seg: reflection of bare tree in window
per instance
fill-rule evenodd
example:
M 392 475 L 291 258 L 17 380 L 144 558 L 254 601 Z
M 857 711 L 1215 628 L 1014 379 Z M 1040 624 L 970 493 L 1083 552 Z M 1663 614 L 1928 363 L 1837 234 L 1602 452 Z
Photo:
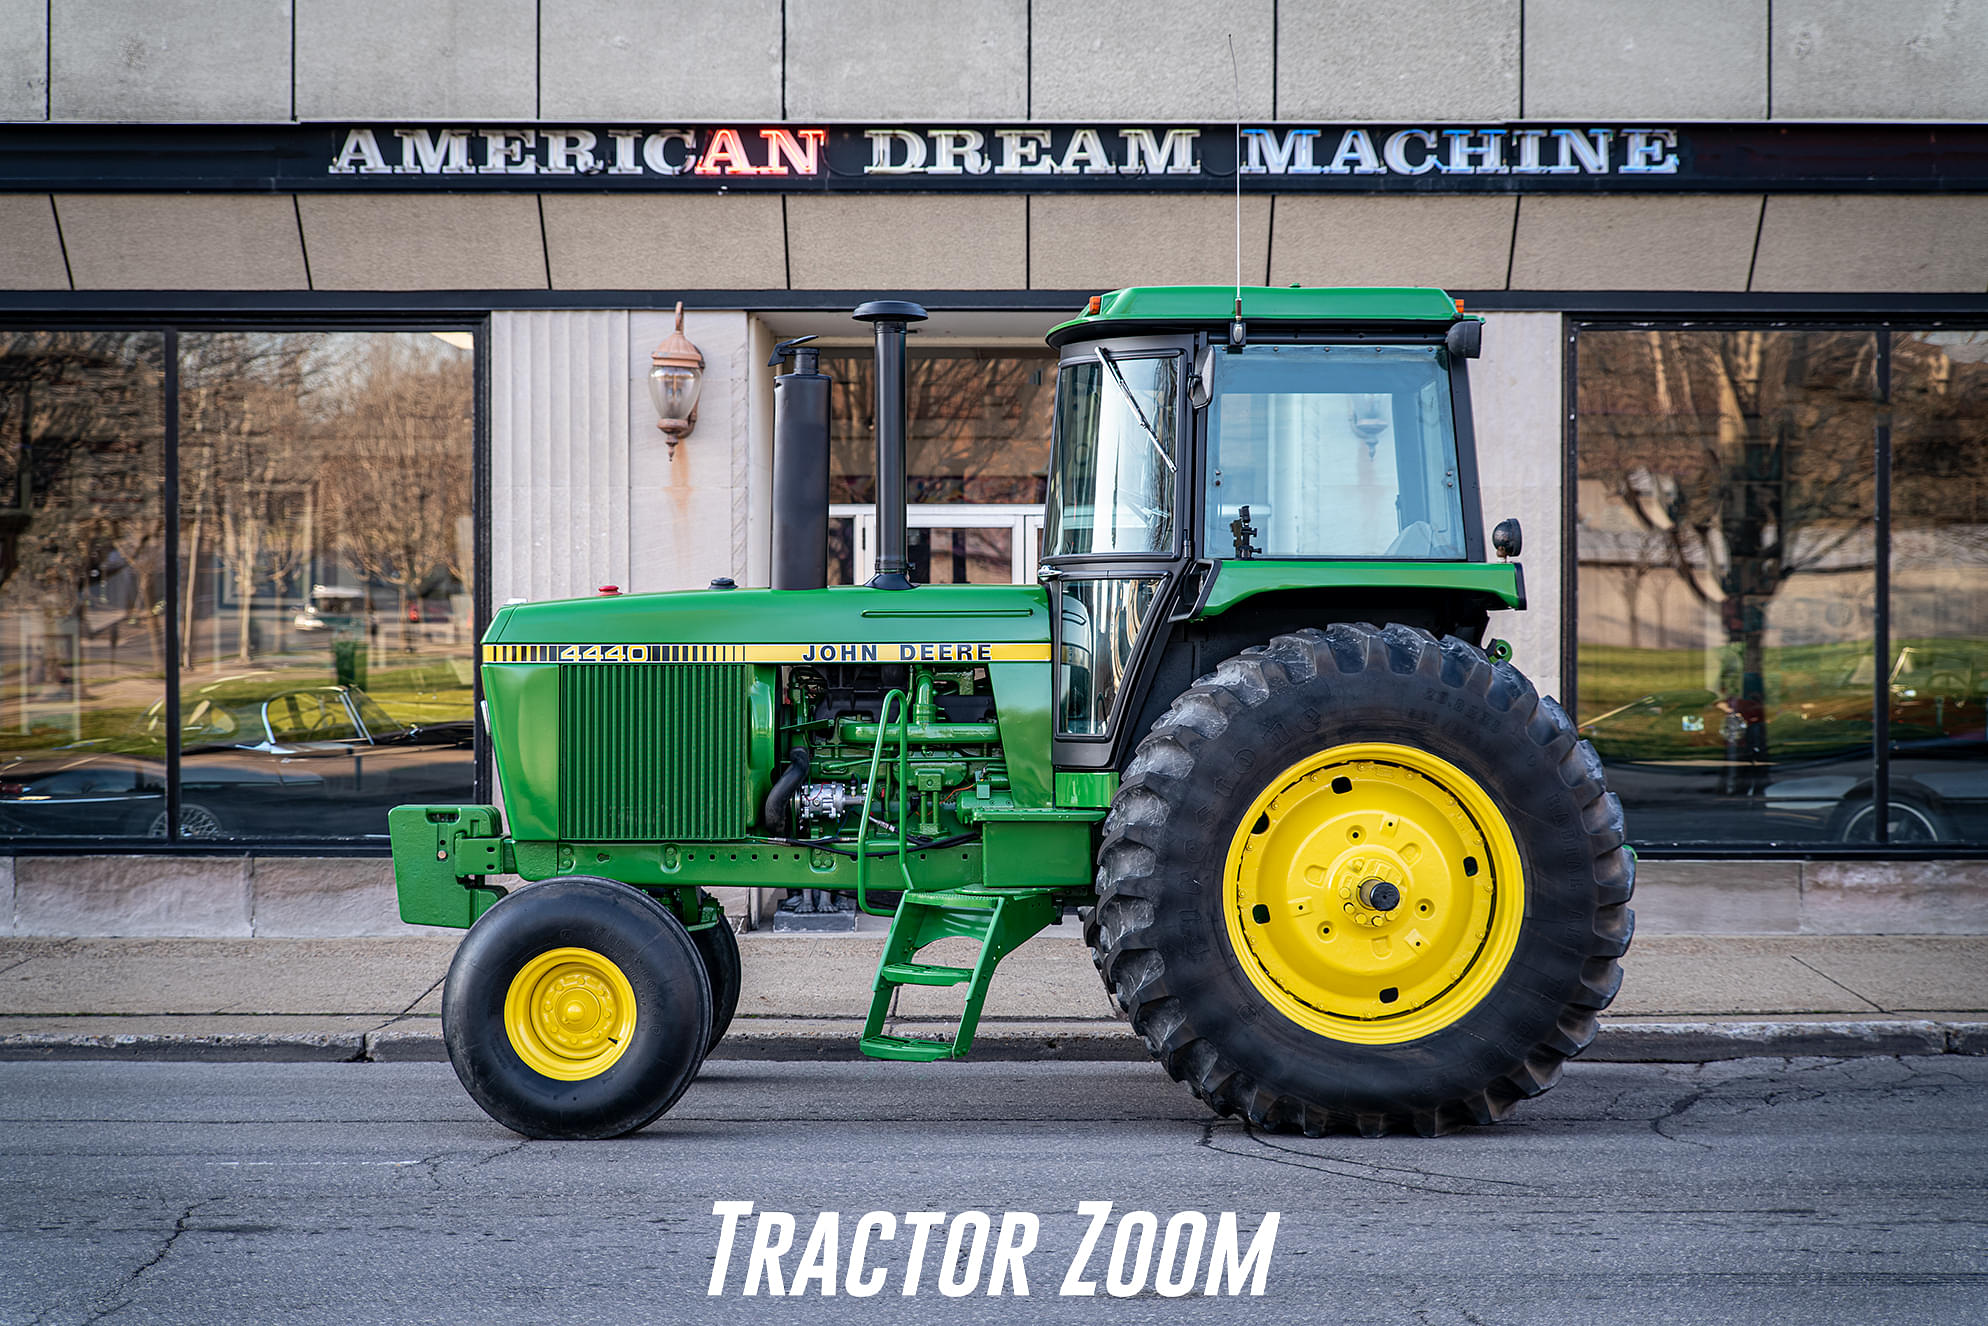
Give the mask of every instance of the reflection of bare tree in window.
M 162 338 L 154 332 L 0 332 L 0 609 L 21 622 L 17 639 L 27 656 L 14 656 L 15 641 L 8 642 L 13 684 L 23 706 L 14 725 L 25 733 L 33 722 L 25 707 L 30 696 L 65 696 L 78 707 L 65 722 L 79 730 L 82 702 L 90 698 L 87 658 L 100 657 L 98 682 L 117 675 L 120 636 L 134 627 L 148 644 L 151 667 L 164 667 L 164 621 L 157 613 L 165 594 L 160 487 L 162 476 Z
M 922 353 L 910 358 L 907 375 L 907 464 L 911 502 L 1040 503 L 1048 457 L 1054 361 L 1048 354 L 987 350 Z M 833 501 L 873 502 L 875 385 L 871 358 L 832 352 L 823 365 L 837 380 L 831 396 L 832 492 Z
M 1746 724 L 1729 753 L 1736 761 L 1766 759 L 1765 652 L 1770 601 L 1792 576 L 1868 569 L 1872 503 L 1876 338 L 1867 332 L 1693 331 L 1591 334 L 1582 338 L 1579 366 L 1580 462 L 1583 481 L 1601 483 L 1644 534 L 1631 556 L 1672 573 L 1698 601 L 1715 610 L 1734 654 L 1722 683 Z
M 344 556 L 358 571 L 396 589 L 402 646 L 414 647 L 409 605 L 439 586 L 467 584 L 470 572 L 458 534 L 458 517 L 469 508 L 469 420 L 463 406 L 471 397 L 470 364 L 461 355 L 444 359 L 422 355 L 400 338 L 381 338 L 358 345 L 348 365 L 351 387 L 322 426 L 338 460 L 323 471 L 328 513 L 341 529 Z

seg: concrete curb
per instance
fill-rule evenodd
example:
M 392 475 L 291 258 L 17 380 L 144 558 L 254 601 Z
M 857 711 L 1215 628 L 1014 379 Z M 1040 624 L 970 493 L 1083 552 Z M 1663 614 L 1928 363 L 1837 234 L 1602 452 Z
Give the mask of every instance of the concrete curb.
M 1669 1021 L 1608 1024 L 1581 1058 L 1592 1063 L 1690 1063 L 1757 1057 L 1877 1057 L 1988 1054 L 1988 1021 L 1896 1019 L 1823 1021 Z M 293 1031 L 214 1033 L 16 1031 L 0 1033 L 0 1061 L 108 1059 L 237 1062 L 436 1062 L 448 1059 L 437 1019 L 411 1019 L 362 1033 Z M 984 1027 L 971 1047 L 974 1062 L 1137 1061 L 1148 1057 L 1142 1041 L 1116 1022 L 999 1023 Z M 750 1019 L 738 1021 L 712 1057 L 720 1061 L 858 1061 L 857 1024 L 836 1019 Z M 906 1034 L 937 1034 L 941 1028 L 899 1027 Z
M 366 1059 L 364 1038 L 359 1033 L 228 1033 L 205 1035 L 161 1033 L 67 1034 L 56 1032 L 19 1032 L 0 1035 L 0 1061 L 125 1059 L 154 1061 L 237 1062 L 351 1062 Z

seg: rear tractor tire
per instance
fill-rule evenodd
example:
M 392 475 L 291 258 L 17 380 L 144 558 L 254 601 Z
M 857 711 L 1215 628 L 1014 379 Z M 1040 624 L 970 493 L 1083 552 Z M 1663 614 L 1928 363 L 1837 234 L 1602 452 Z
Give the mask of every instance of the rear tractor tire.
M 1490 1123 L 1556 1082 L 1564 1061 L 1587 1046 L 1618 987 L 1632 924 L 1633 856 L 1625 849 L 1621 805 L 1604 787 L 1600 762 L 1553 700 L 1540 697 L 1521 674 L 1465 642 L 1402 626 L 1337 625 L 1284 635 L 1229 659 L 1182 694 L 1137 749 L 1105 825 L 1092 939 L 1109 990 L 1166 1069 L 1214 1109 L 1272 1130 L 1444 1133 L 1462 1125 Z
M 639 1130 L 673 1105 L 695 1076 L 712 1037 L 712 986 L 697 944 L 676 917 L 657 900 L 625 885 L 597 878 L 569 877 L 534 884 L 509 894 L 478 919 L 457 951 L 446 979 L 442 1012 L 444 1041 L 457 1076 L 477 1104 L 503 1126 L 533 1139 L 599 1139 Z

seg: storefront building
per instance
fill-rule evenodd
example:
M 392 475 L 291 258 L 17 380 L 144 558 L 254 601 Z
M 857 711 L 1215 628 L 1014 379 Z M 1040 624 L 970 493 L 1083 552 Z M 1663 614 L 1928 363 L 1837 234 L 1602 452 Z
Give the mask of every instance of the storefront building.
M 214 0 L 165 6 L 0 0 L 0 847 L 12 933 L 326 933 L 393 929 L 383 857 L 387 806 L 488 796 L 470 648 L 493 605 L 512 599 L 767 580 L 774 344 L 812 333 L 835 377 L 831 578 L 866 578 L 874 529 L 869 360 L 853 304 L 878 295 L 916 299 L 934 314 L 912 343 L 911 526 L 918 579 L 1033 582 L 1056 365 L 1041 336 L 1094 294 L 1129 284 L 1436 284 L 1489 318 L 1473 382 L 1486 518 L 1522 520 L 1531 608 L 1492 625 L 1543 691 L 1559 695 L 1603 755 L 1645 858 L 1644 924 L 1670 929 L 1941 932 L 1988 926 L 1988 11 L 1918 0 L 1702 0 L 1634 7 L 1579 0 L 1240 0 L 1215 19 L 1188 3 L 522 0 L 404 10 L 369 0 Z M 646 382 L 677 305 L 704 367 L 694 426 L 678 440 L 663 433 Z

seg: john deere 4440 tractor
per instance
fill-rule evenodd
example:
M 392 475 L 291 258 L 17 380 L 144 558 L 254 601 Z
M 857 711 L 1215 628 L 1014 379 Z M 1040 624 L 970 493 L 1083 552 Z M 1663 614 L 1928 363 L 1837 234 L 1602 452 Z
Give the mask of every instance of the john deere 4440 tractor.
M 904 339 L 918 305 L 873 301 L 853 314 L 875 326 L 879 558 L 867 586 L 826 587 L 828 379 L 801 342 L 776 386 L 773 585 L 516 604 L 498 611 L 481 646 L 482 692 L 503 806 L 401 806 L 390 817 L 402 917 L 468 929 L 445 985 L 444 1037 L 461 1082 L 494 1119 L 531 1137 L 604 1137 L 642 1128 L 678 1099 L 731 1019 L 741 983 L 737 941 L 706 890 L 721 886 L 834 891 L 891 920 L 860 1049 L 884 1060 L 964 1057 L 999 959 L 1074 908 L 1110 995 L 1166 1070 L 1213 1108 L 1273 1129 L 1437 1132 L 1492 1120 L 1549 1085 L 1594 1035 L 1630 936 L 1633 860 L 1595 753 L 1487 637 L 1489 612 L 1525 607 L 1516 522 L 1482 528 L 1467 373 L 1483 326 L 1437 289 L 1183 288 L 1129 288 L 1098 297 L 1048 335 L 1060 356 L 1039 585 L 912 585 L 905 536 Z M 964 1009 L 949 1040 L 890 1035 L 893 995 L 905 986 L 964 986 Z M 920 951 L 946 938 L 979 941 L 963 966 Z

